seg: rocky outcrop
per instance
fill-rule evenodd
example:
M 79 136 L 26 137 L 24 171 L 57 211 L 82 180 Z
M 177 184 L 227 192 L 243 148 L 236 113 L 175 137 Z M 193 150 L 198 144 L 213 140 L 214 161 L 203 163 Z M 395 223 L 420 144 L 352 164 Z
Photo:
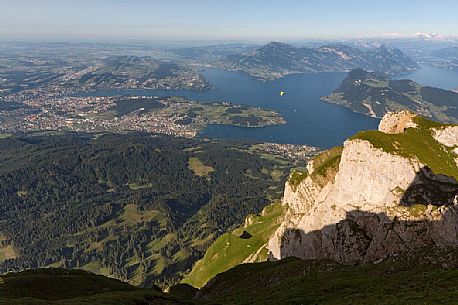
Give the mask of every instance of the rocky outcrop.
M 404 132 L 405 129 L 418 126 L 413 122 L 414 114 L 408 111 L 401 111 L 399 112 L 391 112 L 387 113 L 381 121 L 379 125 L 379 131 L 390 134 L 398 134 Z
M 447 126 L 443 128 L 438 128 L 434 129 L 433 135 L 436 140 L 440 143 L 450 148 L 453 148 L 453 151 L 456 156 L 455 161 L 458 167 L 458 126 Z
M 448 147 L 454 147 L 458 146 L 458 126 L 447 126 L 443 128 L 438 128 L 434 129 L 434 138 L 440 143 Z
M 286 182 L 283 204 L 289 208 L 285 219 L 270 240 L 268 245 L 271 259 L 277 259 L 294 256 L 305 259 L 313 259 L 324 258 L 350 264 L 376 261 L 398 253 L 426 246 L 458 246 L 458 183 L 454 177 L 435 173 L 425 164 L 413 157 L 407 157 L 377 148 L 367 140 L 353 139 L 345 142 L 336 175 L 324 186 L 316 182 L 318 173 L 314 166 L 310 166 L 308 176 L 294 188 Z M 380 124 L 380 130 L 391 133 L 399 133 L 410 127 L 415 127 L 414 116 L 406 112 L 388 115 Z M 442 129 L 436 138 L 441 143 L 452 143 L 458 134 L 456 129 Z

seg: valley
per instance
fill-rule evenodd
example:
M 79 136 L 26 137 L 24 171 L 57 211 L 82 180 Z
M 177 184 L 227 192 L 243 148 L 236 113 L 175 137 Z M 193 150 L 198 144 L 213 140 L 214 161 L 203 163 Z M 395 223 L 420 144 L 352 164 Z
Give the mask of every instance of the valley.
M 0 45 L 0 304 L 267 304 L 447 304 L 457 297 L 453 286 L 457 279 L 458 131 L 458 95 L 452 89 L 458 87 L 458 74 L 453 67 L 454 47 L 439 44 L 418 54 L 419 43 L 385 43 L 365 39 L 358 41 L 275 42 L 210 44 L 169 42 L 159 47 L 147 42 L 113 43 L 32 43 L 10 42 Z
M 287 179 L 282 201 L 275 201 L 252 214 L 245 210 L 245 221 L 231 227 L 211 244 L 202 258 L 182 280 L 171 285 L 166 292 L 150 284 L 148 289 L 136 287 L 112 279 L 78 270 L 54 269 L 40 269 L 0 275 L 0 303 L 42 304 L 85 304 L 88 300 L 93 304 L 229 304 L 303 303 L 310 302 L 316 304 L 400 304 L 414 302 L 451 304 L 458 297 L 454 288 L 458 274 L 456 199 L 458 195 L 458 138 L 457 125 L 443 125 L 403 111 L 384 116 L 378 131 L 363 131 L 348 139 L 343 146 L 324 151 L 310 159 L 306 169 L 298 169 L 292 172 Z M 150 222 L 164 225 L 158 212 L 148 209 L 140 210 L 136 204 L 126 204 L 115 221 L 103 222 L 99 225 L 108 229 L 115 223 L 131 230 L 140 229 L 139 223 Z M 204 162 L 204 144 L 200 144 L 199 158 L 188 159 L 183 166 L 188 166 L 192 175 L 208 180 L 217 179 L 218 163 Z M 142 181 L 126 184 L 130 190 L 153 189 L 155 184 Z M 183 145 L 184 151 L 196 153 L 192 146 Z M 174 239 L 166 235 L 162 240 Z M 59 280 L 58 287 L 50 288 Z M 161 243 L 154 242 L 153 249 Z M 12 161 L 7 168 L 14 168 Z M 30 196 L 22 191 L 21 196 Z M 118 231 L 113 226 L 110 231 Z
M 285 155 L 277 145 L 267 145 L 263 143 L 193 139 L 137 133 L 120 134 L 27 133 L 0 139 L 0 192 L 2 196 L 0 219 L 1 246 L 0 267 L 1 272 L 22 270 L 26 268 L 49 267 L 77 268 L 120 279 L 141 286 L 161 285 L 167 286 L 180 280 L 220 235 L 243 224 L 246 215 L 260 213 L 264 207 L 280 199 L 283 182 L 292 167 L 304 167 L 308 159 L 317 153 L 315 148 L 297 147 L 298 157 Z

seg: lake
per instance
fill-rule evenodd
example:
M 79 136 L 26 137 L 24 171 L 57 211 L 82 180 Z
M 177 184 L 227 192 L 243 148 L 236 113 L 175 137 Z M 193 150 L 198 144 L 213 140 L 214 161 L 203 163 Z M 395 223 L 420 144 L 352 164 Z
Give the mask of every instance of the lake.
M 409 74 L 397 77 L 399 79 L 410 79 L 415 81 L 422 85 L 437 87 L 450 90 L 451 89 L 458 89 L 458 71 L 454 71 L 436 68 L 430 66 L 422 65 L 420 70 L 415 71 Z
M 216 88 L 208 91 L 198 92 L 186 90 L 113 90 L 90 92 L 83 95 L 102 95 L 106 96 L 121 95 L 167 96 L 176 95 L 185 97 L 189 99 L 207 102 L 226 101 L 236 104 L 243 104 L 272 109 L 280 112 L 287 123 L 283 125 L 258 128 L 251 128 L 226 125 L 212 125 L 208 126 L 200 132 L 199 136 L 213 138 L 226 138 L 249 139 L 270 142 L 296 144 L 306 144 L 326 148 L 342 144 L 343 141 L 360 130 L 377 129 L 380 120 L 355 113 L 346 108 L 320 101 L 320 97 L 327 95 L 333 91 L 341 82 L 346 77 L 346 73 L 325 73 L 289 75 L 278 80 L 266 82 L 255 80 L 241 72 L 232 72 L 216 69 L 206 69 L 203 73 L 206 79 Z M 399 78 L 409 78 L 426 85 L 432 85 L 449 89 L 458 87 L 458 73 L 424 66 L 422 69 Z M 284 91 L 285 95 L 280 97 L 280 91 Z

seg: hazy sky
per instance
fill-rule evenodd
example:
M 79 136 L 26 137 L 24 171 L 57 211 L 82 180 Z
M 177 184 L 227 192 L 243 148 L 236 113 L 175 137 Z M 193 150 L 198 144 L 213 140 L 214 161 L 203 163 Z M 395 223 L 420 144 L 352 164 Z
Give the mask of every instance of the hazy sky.
M 0 0 L 0 38 L 67 39 L 103 39 L 107 40 L 120 39 L 177 40 L 195 39 L 206 40 L 254 40 L 353 37 L 392 33 L 411 34 L 418 32 L 431 32 L 458 36 L 458 1 L 454 0 L 364 0 L 228 0 L 52 0 Z

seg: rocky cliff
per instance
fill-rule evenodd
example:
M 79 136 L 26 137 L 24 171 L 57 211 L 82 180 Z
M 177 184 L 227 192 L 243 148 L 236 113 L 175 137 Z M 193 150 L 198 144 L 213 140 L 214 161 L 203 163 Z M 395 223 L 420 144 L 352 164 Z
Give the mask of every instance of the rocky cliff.
M 335 148 L 318 156 L 309 164 L 307 173 L 293 173 L 286 183 L 283 204 L 288 210 L 286 217 L 269 241 L 270 258 L 277 259 L 293 256 L 305 259 L 324 258 L 350 264 L 376 261 L 403 252 L 431 246 L 458 246 L 458 126 L 444 126 L 406 112 L 387 115 L 380 123 L 379 131 L 361 132 L 345 142 L 343 148 Z

